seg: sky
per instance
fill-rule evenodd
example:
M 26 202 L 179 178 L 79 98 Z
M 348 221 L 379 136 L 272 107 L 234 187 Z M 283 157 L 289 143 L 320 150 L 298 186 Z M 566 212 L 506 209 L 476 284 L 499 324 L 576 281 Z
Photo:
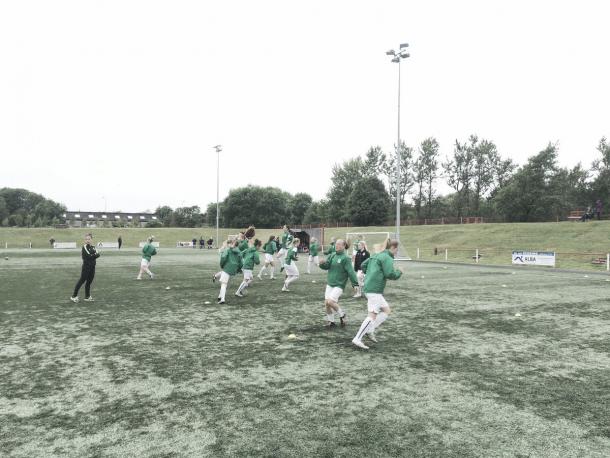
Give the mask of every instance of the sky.
M 330 187 L 332 166 L 378 145 L 389 153 L 396 141 L 398 68 L 384 52 L 407 41 L 411 55 L 402 64 L 401 137 L 410 147 L 433 135 L 439 140 L 443 157 L 451 154 L 456 139 L 465 140 L 471 133 L 495 142 L 501 154 L 521 164 L 551 142 L 558 143 L 561 165 L 590 164 L 596 157 L 596 146 L 602 136 L 610 137 L 610 35 L 608 31 L 610 1 L 473 1 L 228 1 L 56 1 L 3 1 L 0 10 L 0 187 L 20 187 L 44 194 L 74 210 L 143 211 L 162 206 L 205 205 L 216 200 L 216 154 L 212 146 L 222 144 L 220 199 L 232 188 L 250 184 L 279 187 L 292 193 L 305 192 L 320 200 Z

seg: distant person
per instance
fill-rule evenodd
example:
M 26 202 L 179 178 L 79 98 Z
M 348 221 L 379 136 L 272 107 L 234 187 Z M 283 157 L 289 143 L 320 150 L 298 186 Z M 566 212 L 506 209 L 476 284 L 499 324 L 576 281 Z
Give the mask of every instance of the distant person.
M 85 284 L 85 301 L 90 302 L 94 301 L 91 295 L 91 285 L 94 279 L 95 275 L 96 260 L 100 255 L 96 250 L 92 242 L 92 234 L 86 234 L 84 242 L 85 242 L 81 250 L 81 256 L 83 261 L 80 278 L 76 284 L 73 294 L 70 298 L 74 303 L 78 303 L 79 301 L 78 293 L 83 284 Z
M 355 293 L 354 298 L 358 298 L 362 297 L 362 290 L 364 285 L 365 275 L 362 268 L 362 264 L 368 259 L 370 258 L 370 254 L 367 248 L 365 241 L 361 240 L 358 245 L 358 248 L 356 252 L 354 264 L 354 269 L 357 275 L 359 286 Z
M 588 220 L 593 218 L 593 212 L 591 206 L 589 206 L 585 212 L 581 217 L 581 221 L 585 222 Z
M 311 242 L 309 248 L 310 248 L 308 260 L 307 270 L 307 274 L 311 274 L 311 269 L 313 265 L 319 266 L 320 263 L 319 258 L 319 247 L 318 242 L 316 238 L 311 238 Z
M 53 248 L 54 248 L 55 239 L 54 238 L 50 238 L 49 242 L 52 249 Z
M 147 243 L 143 246 L 142 251 L 142 257 L 140 269 L 139 273 L 136 279 L 141 281 L 143 273 L 147 273 L 151 279 L 154 279 L 154 275 L 149 269 L 152 257 L 157 254 L 156 248 L 153 246 L 154 237 L 152 236 L 147 239 Z
M 265 255 L 265 260 L 264 265 L 261 269 L 258 275 L 258 279 L 262 280 L 262 276 L 266 271 L 267 268 L 269 268 L 271 272 L 270 279 L 274 279 L 275 270 L 274 263 L 274 255 L 278 250 L 275 236 L 271 235 L 267 243 L 263 247 Z
M 213 239 L 211 238 L 207 240 L 208 249 L 212 249 L 213 245 Z
M 203 236 L 201 236 L 199 242 L 200 249 L 204 249 L 205 247 L 205 240 Z
M 601 220 L 602 208 L 602 201 L 599 199 L 597 199 L 595 206 L 595 212 L 598 220 Z
M 193 249 L 196 249 L 197 245 L 197 238 L 193 238 L 192 241 L 192 245 Z
M 121 249 L 123 241 L 121 235 L 119 235 L 117 240 L 118 244 L 118 249 Z

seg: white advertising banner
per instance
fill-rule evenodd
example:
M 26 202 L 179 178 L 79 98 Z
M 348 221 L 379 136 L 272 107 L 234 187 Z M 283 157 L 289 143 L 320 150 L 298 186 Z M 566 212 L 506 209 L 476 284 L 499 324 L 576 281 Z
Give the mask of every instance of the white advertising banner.
M 118 242 L 100 242 L 96 245 L 100 248 L 104 248 L 109 249 L 107 248 L 112 248 L 119 249 Z
M 519 265 L 532 265 L 553 267 L 555 266 L 556 252 L 524 251 L 512 251 L 512 264 Z
M 54 249 L 73 249 L 77 248 L 77 246 L 76 242 L 56 242 L 52 245 Z
M 180 247 L 187 248 L 191 248 L 194 246 L 192 241 L 178 241 L 176 245 L 177 248 L 182 248 Z

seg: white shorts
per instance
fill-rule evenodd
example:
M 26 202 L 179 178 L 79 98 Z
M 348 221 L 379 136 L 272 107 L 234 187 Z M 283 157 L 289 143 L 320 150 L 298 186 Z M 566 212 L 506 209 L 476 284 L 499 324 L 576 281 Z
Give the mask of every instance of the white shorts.
M 287 249 L 283 248 L 281 248 L 278 253 L 278 257 L 279 259 L 283 259 L 287 254 L 288 253 Z
M 338 303 L 340 298 L 343 293 L 343 289 L 342 289 L 338 287 L 332 287 L 328 285 L 326 286 L 325 295 L 325 300 L 330 300 L 336 303 Z
M 223 271 L 221 271 L 220 282 L 228 284 L 231 277 L 229 274 Z
M 310 254 L 309 258 L 309 262 L 313 262 L 317 265 L 319 266 L 319 256 L 311 256 Z
M 299 271 L 295 263 L 294 262 L 290 262 L 292 263 L 290 264 L 285 265 L 285 273 L 290 276 L 299 276 Z
M 150 266 L 150 261 L 149 261 L 144 258 L 142 258 L 141 261 L 141 267 L 145 267 L 145 268 Z
M 252 280 L 253 278 L 253 270 L 243 269 L 243 276 L 244 280 Z
M 388 308 L 389 306 L 382 294 L 374 293 L 367 293 L 366 296 L 368 300 L 368 311 L 378 314 L 382 308 Z
M 274 262 L 274 258 L 272 254 L 265 253 L 265 262 L 270 263 Z

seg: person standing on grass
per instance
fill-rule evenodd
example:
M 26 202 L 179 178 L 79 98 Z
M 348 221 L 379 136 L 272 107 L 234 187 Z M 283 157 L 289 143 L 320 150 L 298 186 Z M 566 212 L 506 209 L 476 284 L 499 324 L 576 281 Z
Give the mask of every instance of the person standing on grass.
M 275 279 L 274 275 L 275 271 L 274 266 L 274 255 L 277 251 L 277 246 L 274 235 L 271 235 L 268 241 L 263 248 L 265 255 L 265 262 L 258 275 L 258 279 L 263 280 L 262 276 L 266 271 L 267 267 L 271 270 L 270 279 Z
M 596 215 L 598 220 L 601 220 L 602 208 L 602 201 L 599 199 L 597 199 L 595 207 L 596 209 Z
M 117 240 L 118 244 L 118 249 L 120 250 L 122 246 L 123 240 L 122 241 L 122 237 L 123 236 L 119 235 Z
M 283 233 L 281 237 L 280 249 L 277 255 L 281 268 L 280 271 L 281 273 L 284 269 L 285 263 L 285 259 L 289 251 L 292 247 L 293 242 L 294 238 L 290 231 L 290 227 L 287 225 L 283 225 Z
M 367 249 L 366 242 L 361 240 L 358 245 L 358 248 L 356 252 L 354 263 L 354 269 L 357 275 L 359 283 L 359 289 L 353 297 L 356 298 L 362 298 L 362 289 L 364 285 L 365 275 L 362 269 L 362 265 L 366 260 L 370 258 L 370 254 Z
M 223 248 L 221 249 L 220 266 L 222 270 L 212 277 L 214 282 L 218 279 L 220 280 L 221 286 L 218 298 L 218 304 L 225 304 L 226 294 L 227 287 L 231 277 L 235 275 L 241 271 L 243 263 L 241 252 L 239 251 L 238 246 L 239 241 L 235 239 L 233 240 L 229 240 L 223 243 Z
M 92 235 L 87 233 L 84 240 L 84 244 L 81 250 L 81 256 L 83 261 L 80 278 L 76 284 L 73 294 L 70 299 L 75 303 L 79 302 L 78 294 L 82 285 L 85 284 L 85 301 L 90 302 L 94 301 L 90 291 L 92 282 L 93 282 L 95 275 L 96 260 L 100 256 L 92 242 Z
M 50 243 L 50 247 L 53 248 L 54 248 L 55 239 L 53 238 L 52 237 L 49 241 Z
M 284 267 L 286 275 L 286 278 L 282 290 L 284 292 L 290 292 L 289 291 L 288 286 L 299 278 L 299 271 L 296 262 L 298 259 L 298 248 L 300 244 L 300 240 L 297 238 L 292 239 L 292 245 L 287 254 L 285 259 L 285 263 Z
M 197 239 L 196 237 L 192 239 L 192 245 L 193 249 L 196 249 L 197 245 Z
M 335 327 L 335 313 L 339 315 L 341 327 L 346 325 L 346 314 L 339 305 L 339 300 L 343 292 L 348 279 L 351 281 L 352 285 L 357 292 L 358 288 L 358 280 L 351 262 L 351 258 L 345 253 L 349 246 L 343 239 L 336 240 L 334 247 L 335 251 L 325 260 L 321 260 L 319 267 L 324 270 L 328 271 L 325 295 L 326 321 L 329 328 Z
M 242 253 L 243 261 L 243 280 L 235 294 L 237 297 L 243 297 L 244 290 L 249 287 L 253 280 L 253 272 L 254 266 L 260 264 L 260 260 L 258 250 L 261 246 L 261 241 L 258 239 L 252 239 L 248 241 L 249 248 Z
M 319 258 L 319 247 L 318 242 L 316 238 L 312 238 L 309 248 L 308 266 L 307 270 L 307 274 L 311 274 L 311 269 L 313 265 L 319 266 L 320 263 Z
M 373 256 L 362 264 L 362 269 L 366 276 L 364 287 L 364 291 L 368 301 L 368 316 L 365 318 L 352 342 L 356 346 L 363 349 L 369 349 L 362 341 L 363 337 L 367 336 L 371 341 L 376 342 L 375 331 L 388 317 L 390 313 L 390 308 L 383 295 L 386 284 L 386 280 L 398 280 L 402 274 L 401 270 L 394 269 L 393 261 L 398 251 L 398 241 L 388 239 L 385 244 L 385 250 Z
M 141 281 L 142 277 L 143 272 L 144 273 L 148 274 L 151 279 L 154 279 L 154 275 L 149 269 L 151 262 L 152 256 L 156 255 L 157 253 L 156 249 L 153 244 L 154 239 L 153 235 L 147 239 L 147 243 L 143 246 L 142 251 L 142 257 L 140 269 L 139 273 L 136 279 Z
M 329 247 L 324 252 L 325 255 L 329 255 L 335 252 L 335 247 L 336 241 L 335 237 L 331 237 L 331 241 Z
M 200 248 L 201 249 L 199 250 L 204 249 L 205 245 L 205 240 L 203 236 L 200 236 L 199 244 Z

